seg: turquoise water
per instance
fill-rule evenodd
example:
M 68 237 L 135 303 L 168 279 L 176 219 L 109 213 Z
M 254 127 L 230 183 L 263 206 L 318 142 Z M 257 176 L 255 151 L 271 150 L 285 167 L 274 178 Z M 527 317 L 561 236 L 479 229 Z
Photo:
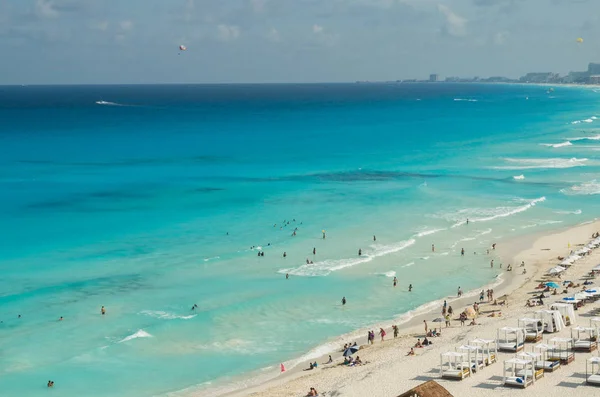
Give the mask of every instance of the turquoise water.
M 0 87 L 0 271 L 0 388 L 6 396 L 37 396 L 51 378 L 62 396 L 157 396 L 216 383 L 253 370 L 293 363 L 306 352 L 325 353 L 337 336 L 398 316 L 433 300 L 494 281 L 499 269 L 489 268 L 488 246 L 516 236 L 588 221 L 598 216 L 600 129 L 598 91 L 557 87 L 551 94 L 536 86 L 424 84 L 404 85 L 343 85 Z M 399 278 L 399 287 L 392 288 L 392 276 Z M 252 247 L 262 247 L 264 258 Z

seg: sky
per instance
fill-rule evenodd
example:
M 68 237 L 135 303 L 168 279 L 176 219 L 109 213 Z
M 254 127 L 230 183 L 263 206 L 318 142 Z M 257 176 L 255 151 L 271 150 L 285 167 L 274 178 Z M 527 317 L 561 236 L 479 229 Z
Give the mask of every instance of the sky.
M 0 0 L 0 84 L 108 84 L 171 83 L 243 83 L 375 81 L 428 77 L 431 72 L 443 76 L 499 76 L 518 77 L 529 72 L 586 70 L 588 62 L 600 61 L 600 0 Z M 180 53 L 178 45 L 185 45 L 188 50 Z M 585 39 L 583 45 L 576 42 L 578 37 Z

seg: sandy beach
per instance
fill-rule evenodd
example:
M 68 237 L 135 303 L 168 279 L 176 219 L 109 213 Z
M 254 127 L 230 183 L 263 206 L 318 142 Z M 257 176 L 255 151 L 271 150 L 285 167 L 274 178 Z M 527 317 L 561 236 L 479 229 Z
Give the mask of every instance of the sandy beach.
M 526 307 L 525 302 L 535 294 L 539 294 L 541 290 L 535 288 L 549 269 L 559 263 L 558 256 L 565 256 L 589 242 L 593 233 L 600 231 L 600 222 L 596 221 L 544 235 L 536 235 L 499 245 L 496 253 L 504 264 L 513 264 L 513 271 L 502 273 L 503 283 L 494 287 L 494 296 L 498 298 L 508 294 L 506 306 L 496 306 L 484 300 L 476 326 L 461 326 L 457 315 L 478 300 L 478 296 L 448 297 L 448 303 L 455 310 L 451 327 L 442 329 L 442 336 L 430 339 L 434 342 L 432 346 L 415 349 L 417 356 L 406 356 L 409 350 L 424 333 L 423 319 L 427 320 L 430 329 L 441 325 L 430 321 L 441 315 L 441 306 L 426 313 L 416 316 L 405 324 L 399 324 L 400 334 L 395 340 L 391 328 L 386 328 L 387 335 L 385 342 L 381 342 L 376 327 L 375 345 L 366 346 L 366 337 L 356 340 L 362 347 L 357 354 L 366 365 L 351 367 L 335 365 L 343 360 L 341 351 L 333 355 L 334 364 L 324 365 L 328 356 L 318 358 L 319 367 L 311 371 L 304 371 L 310 363 L 301 363 L 293 369 L 257 386 L 250 387 L 228 394 L 235 397 L 248 396 L 304 396 L 312 386 L 322 395 L 339 396 L 396 396 L 428 380 L 435 380 L 455 396 L 469 395 L 481 396 L 493 389 L 495 395 L 508 395 L 515 390 L 502 386 L 503 361 L 514 357 L 514 353 L 499 353 L 498 362 L 462 381 L 442 380 L 439 375 L 440 354 L 450 351 L 476 338 L 495 339 L 497 329 L 503 327 L 516 327 L 519 318 L 528 317 L 535 311 L 545 307 Z M 559 395 L 586 396 L 596 391 L 593 387 L 585 385 L 585 365 L 588 358 L 599 353 L 575 353 L 575 361 L 553 373 L 548 373 L 532 386 L 517 392 L 529 395 Z M 600 250 L 594 250 L 591 254 L 579 260 L 563 274 L 562 280 L 571 280 L 577 283 L 595 266 L 600 263 Z M 578 309 L 578 325 L 589 326 L 590 314 L 599 304 L 593 303 Z M 567 327 L 559 333 L 544 334 L 544 341 L 557 336 L 570 337 L 571 327 Z M 568 295 L 562 293 L 543 300 L 546 307 Z M 488 317 L 494 311 L 501 311 L 502 316 Z M 525 351 L 532 351 L 533 343 L 526 343 Z M 519 265 L 523 260 L 526 265 L 527 275 Z M 571 294 L 581 289 L 573 288 Z

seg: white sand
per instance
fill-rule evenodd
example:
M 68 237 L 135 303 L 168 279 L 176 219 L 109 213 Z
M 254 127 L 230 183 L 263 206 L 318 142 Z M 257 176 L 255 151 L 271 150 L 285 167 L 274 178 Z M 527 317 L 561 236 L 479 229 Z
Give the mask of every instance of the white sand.
M 358 354 L 368 365 L 353 367 L 319 365 L 318 369 L 311 371 L 303 371 L 299 368 L 285 373 L 263 384 L 232 393 L 233 396 L 304 396 L 312 386 L 320 392 L 330 396 L 390 397 L 396 396 L 419 384 L 431 379 L 436 380 L 455 396 L 483 396 L 493 390 L 493 395 L 506 396 L 510 394 L 556 396 L 581 396 L 600 395 L 600 389 L 585 385 L 585 365 L 586 359 L 599 353 L 575 353 L 575 361 L 553 373 L 548 373 L 534 385 L 523 390 L 502 387 L 503 361 L 512 358 L 515 354 L 499 353 L 498 362 L 462 381 L 448 381 L 439 378 L 440 353 L 450 351 L 474 338 L 496 339 L 496 329 L 506 326 L 517 327 L 517 320 L 532 313 L 540 308 L 526 308 L 525 303 L 532 293 L 540 294 L 535 288 L 546 271 L 558 263 L 557 257 L 569 255 L 568 241 L 574 250 L 590 241 L 592 233 L 600 230 L 600 221 L 576 227 L 550 235 L 537 238 L 532 245 L 522 239 L 498 248 L 499 254 L 510 255 L 515 270 L 507 276 L 508 281 L 495 290 L 495 298 L 508 293 L 508 306 L 481 305 L 481 315 L 476 321 L 481 325 L 460 327 L 460 321 L 453 321 L 452 327 L 443 329 L 441 337 L 431 338 L 435 345 L 426 348 L 416 349 L 417 355 L 412 357 L 406 355 L 418 337 L 423 337 L 423 318 L 430 320 L 439 316 L 440 309 L 414 319 L 411 326 L 401 325 L 401 336 L 394 341 L 392 331 L 387 329 L 387 340 L 381 344 L 378 335 L 374 346 L 361 349 Z M 562 279 L 577 282 L 595 266 L 600 264 L 600 249 L 577 262 L 565 274 Z M 586 305 L 577 311 L 579 325 L 589 326 L 589 312 L 595 308 L 600 308 L 600 302 Z M 448 303 L 454 307 L 455 316 L 476 299 L 472 297 Z M 557 336 L 570 337 L 570 327 L 566 327 L 560 334 L 544 334 L 544 341 Z M 491 310 L 502 310 L 502 317 L 488 318 L 487 313 Z M 561 294 L 544 300 L 545 305 L 549 305 L 565 296 Z M 515 256 L 509 253 L 509 247 L 523 249 L 522 245 L 530 245 Z M 528 274 L 522 275 L 521 261 L 525 261 Z M 531 352 L 533 344 L 527 343 L 525 349 Z M 440 325 L 428 321 L 430 328 Z M 317 360 L 319 364 L 325 362 L 325 357 Z M 339 353 L 333 358 L 340 363 Z M 307 364 L 298 366 L 306 368 Z

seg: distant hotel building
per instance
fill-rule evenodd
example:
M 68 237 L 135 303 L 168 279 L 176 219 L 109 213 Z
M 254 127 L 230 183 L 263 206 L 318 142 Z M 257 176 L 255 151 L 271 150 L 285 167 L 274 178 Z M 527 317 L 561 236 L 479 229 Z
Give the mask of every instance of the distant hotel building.
M 430 82 L 438 82 L 439 80 L 439 75 L 437 74 L 430 74 L 429 79 Z

